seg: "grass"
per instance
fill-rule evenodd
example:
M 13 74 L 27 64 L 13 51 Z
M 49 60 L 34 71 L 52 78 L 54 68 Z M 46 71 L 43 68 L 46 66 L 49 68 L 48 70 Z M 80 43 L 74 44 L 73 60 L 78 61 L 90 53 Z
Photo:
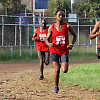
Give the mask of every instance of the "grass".
M 92 64 L 88 64 L 77 66 L 72 67 L 74 68 L 69 69 L 68 73 L 66 74 L 65 75 L 62 71 L 60 74 L 60 83 L 61 83 L 68 86 L 70 85 L 75 86 L 77 85 L 82 87 L 85 88 L 89 88 L 96 89 L 100 90 L 100 63 L 90 63 Z
M 1 48 L 0 52 L 1 50 L 0 55 L 0 62 L 12 62 L 21 61 L 25 61 L 29 62 L 27 61 L 40 60 L 38 58 L 36 49 L 33 49 L 32 52 L 32 56 L 30 56 L 30 48 L 22 48 L 21 56 L 20 58 L 20 53 L 19 48 L 13 48 L 13 56 L 11 56 L 11 53 L 10 48 Z
M 38 57 L 37 53 L 36 48 L 32 47 L 32 57 L 30 53 L 30 48 L 28 47 L 23 47 L 21 48 L 22 52 L 21 51 L 22 55 L 20 58 L 20 48 L 16 47 L 13 48 L 13 50 L 12 54 L 13 54 L 11 57 L 11 49 L 10 47 L 8 48 L 0 48 L 0 63 L 3 62 L 8 62 L 23 61 L 28 61 L 39 60 Z M 75 45 L 71 51 L 70 52 L 69 56 L 69 60 L 77 60 L 92 59 L 97 59 L 96 48 L 96 46 L 94 45 L 90 45 L 89 48 L 89 54 L 88 51 L 88 47 L 87 45 L 81 46 L 77 46 Z M 79 43 L 82 44 L 89 44 L 90 40 L 89 38 L 89 34 L 85 35 L 87 34 L 83 32 L 82 31 L 80 35 L 80 39 Z M 69 43 L 71 43 L 73 38 L 73 36 L 69 34 Z M 96 39 L 94 39 L 90 41 L 92 42 L 90 43 L 95 44 Z M 77 38 L 76 45 L 78 43 L 78 39 Z
M 70 52 L 69 56 L 69 60 L 78 60 L 91 59 L 97 59 L 96 48 L 96 46 L 94 45 L 90 45 L 89 48 L 89 54 L 88 52 L 88 48 L 85 44 L 84 46 L 74 46 L 72 50 Z
M 13 48 L 13 53 L 12 51 L 13 55 L 11 57 L 11 48 L 1 48 L 0 51 L 1 51 L 0 54 L 0 63 L 5 62 L 14 62 L 18 61 L 16 62 L 21 61 L 27 61 L 27 62 L 35 60 L 39 60 L 38 57 L 37 53 L 36 48 L 32 48 L 32 57 L 30 54 L 30 48 L 26 47 L 27 48 L 23 47 L 22 49 L 22 53 L 21 51 L 22 56 L 20 58 L 20 52 L 19 48 L 15 47 L 17 48 Z M 74 46 L 72 50 L 70 52 L 69 56 L 69 60 L 76 60 L 91 59 L 97 59 L 96 49 L 95 51 L 96 48 L 95 45 L 93 45 L 89 47 L 89 54 L 88 51 L 88 47 L 86 46 Z

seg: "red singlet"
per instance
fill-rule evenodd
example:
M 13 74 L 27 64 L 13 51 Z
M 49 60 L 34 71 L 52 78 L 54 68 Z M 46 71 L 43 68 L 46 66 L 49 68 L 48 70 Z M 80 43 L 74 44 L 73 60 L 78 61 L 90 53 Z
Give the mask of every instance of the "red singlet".
M 58 32 L 56 29 L 55 24 L 56 23 L 52 24 L 53 31 L 52 36 L 52 42 L 54 42 L 54 47 L 49 48 L 50 50 L 50 54 L 54 54 L 53 53 L 60 55 L 69 54 L 69 49 L 68 51 L 67 45 L 69 45 L 69 41 L 68 34 L 67 24 L 64 22 L 63 28 L 61 32 Z
M 98 48 L 100 48 L 100 39 L 99 42 Z
M 37 30 L 37 40 L 36 44 L 37 48 L 37 51 L 48 51 L 48 47 L 45 43 L 46 36 L 48 32 L 48 27 L 46 27 L 46 31 L 42 33 L 40 31 L 40 27 L 38 27 Z

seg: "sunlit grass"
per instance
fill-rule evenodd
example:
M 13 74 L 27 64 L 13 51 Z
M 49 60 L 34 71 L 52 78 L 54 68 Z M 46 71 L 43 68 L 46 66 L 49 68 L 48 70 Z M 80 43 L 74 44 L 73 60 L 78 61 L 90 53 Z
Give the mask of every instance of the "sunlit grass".
M 88 64 L 77 66 L 75 66 L 67 71 L 69 72 L 67 73 L 66 74 L 61 72 L 60 75 L 60 83 L 61 83 L 68 86 L 70 85 L 75 86 L 77 85 L 82 87 L 85 88 L 99 89 L 100 91 L 100 63 L 90 63 L 92 64 Z

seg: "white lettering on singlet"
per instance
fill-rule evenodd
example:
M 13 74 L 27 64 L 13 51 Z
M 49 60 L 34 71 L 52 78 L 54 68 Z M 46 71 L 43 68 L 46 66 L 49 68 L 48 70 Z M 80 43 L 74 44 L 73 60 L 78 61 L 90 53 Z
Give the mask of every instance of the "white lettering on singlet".
M 57 36 L 56 38 L 56 42 L 57 46 L 59 44 L 65 44 L 65 35 L 61 36 Z
M 46 34 L 39 34 L 40 39 L 41 41 L 45 41 L 46 37 Z

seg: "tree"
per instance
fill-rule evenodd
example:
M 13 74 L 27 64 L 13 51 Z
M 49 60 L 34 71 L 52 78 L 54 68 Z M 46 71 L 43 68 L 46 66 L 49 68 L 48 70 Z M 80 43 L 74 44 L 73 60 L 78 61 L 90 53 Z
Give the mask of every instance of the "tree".
M 91 8 L 89 12 L 89 13 L 91 16 L 92 17 L 99 17 L 100 15 L 100 2 L 99 4 L 95 3 L 94 3 Z
M 78 17 L 84 17 L 85 15 L 85 10 L 87 12 L 87 16 L 89 16 L 90 7 L 89 3 L 86 3 L 82 4 L 78 4 L 76 7 L 74 6 L 75 11 L 74 9 L 74 13 L 76 13 Z
M 1 0 L 2 4 L 2 9 L 1 10 L 5 9 L 6 6 L 7 8 L 7 14 L 10 15 L 14 15 L 18 13 L 24 13 L 25 11 L 26 5 L 21 4 L 21 0 Z M 32 12 L 28 10 L 26 10 L 29 12 Z M 3 11 L 2 14 L 4 14 Z
M 87 0 L 74 0 L 74 3 L 79 4 L 83 4 L 89 1 Z
M 63 0 L 50 0 L 48 4 L 48 8 L 47 12 L 50 12 L 48 13 L 50 17 L 51 16 L 55 16 L 55 12 L 59 9 L 65 10 L 65 8 L 67 13 L 70 12 L 70 5 L 69 1 Z
M 91 3 L 100 3 L 100 0 L 87 0 Z
M 83 3 L 78 3 L 80 4 L 75 3 L 74 6 L 74 13 L 77 13 L 78 17 L 84 17 L 85 12 L 86 10 L 86 12 L 87 17 L 99 17 L 100 15 L 100 1 L 99 0 L 93 1 L 95 0 L 88 0 L 87 2 Z
M 0 0 L 0 3 L 4 3 L 8 1 L 9 0 Z

